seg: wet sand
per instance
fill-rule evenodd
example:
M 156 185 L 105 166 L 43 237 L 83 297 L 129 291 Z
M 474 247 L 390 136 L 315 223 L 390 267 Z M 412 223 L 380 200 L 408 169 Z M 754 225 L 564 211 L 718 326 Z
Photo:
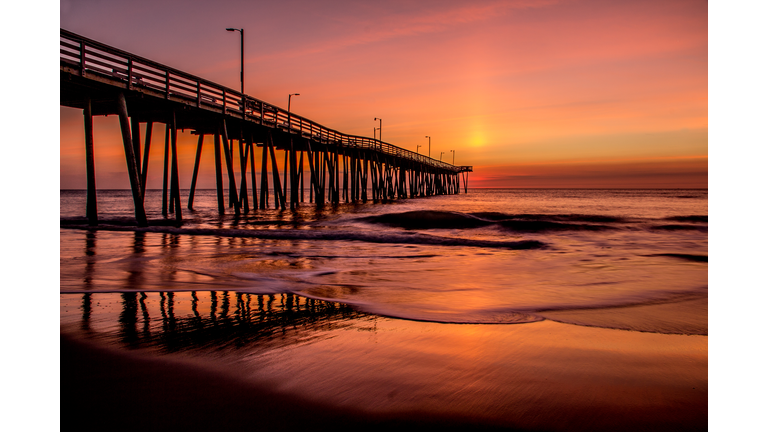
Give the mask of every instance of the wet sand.
M 266 430 L 388 430 L 404 426 L 438 428 L 442 430 L 509 430 L 502 427 L 485 424 L 477 419 L 433 415 L 421 412 L 400 413 L 396 415 L 380 415 L 339 408 L 277 393 L 266 387 L 238 379 L 235 374 L 193 361 L 168 358 L 104 347 L 62 335 L 60 356 L 61 378 L 61 411 L 60 424 L 64 430 L 71 427 L 81 431 L 187 430 L 191 431 Z
M 347 430 L 360 428 L 378 430 L 409 426 L 448 430 L 489 429 L 544 431 L 693 431 L 706 430 L 708 404 L 707 335 L 674 335 L 589 327 L 549 321 L 508 325 L 465 325 L 407 321 L 364 314 L 334 303 L 298 307 L 299 296 L 292 297 L 292 308 L 250 311 L 251 319 L 242 319 L 247 303 L 256 306 L 256 297 L 225 314 L 203 315 L 187 307 L 189 293 L 175 293 L 174 302 L 151 293 L 139 302 L 144 310 L 128 308 L 130 295 L 104 294 L 89 297 L 87 320 L 83 318 L 80 295 L 61 295 L 61 424 L 87 430 L 108 427 L 113 430 L 230 430 L 238 427 L 279 430 Z M 234 308 L 236 294 L 219 294 L 219 305 L 230 300 Z

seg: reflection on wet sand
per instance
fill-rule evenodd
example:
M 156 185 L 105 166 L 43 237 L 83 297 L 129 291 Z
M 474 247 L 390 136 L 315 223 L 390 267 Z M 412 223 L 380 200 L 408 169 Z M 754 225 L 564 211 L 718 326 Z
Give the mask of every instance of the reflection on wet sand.
M 110 294 L 86 293 L 79 295 L 63 295 L 61 323 L 65 326 L 79 322 L 78 327 L 84 335 L 113 341 L 130 348 L 158 348 L 167 352 L 201 349 L 214 350 L 256 345 L 267 347 L 280 346 L 304 342 L 321 336 L 322 332 L 350 326 L 354 319 L 358 327 L 361 322 L 375 321 L 376 317 L 355 311 L 348 305 L 305 298 L 293 294 L 263 295 L 211 291 L 207 292 L 180 292 L 138 293 L 134 292 Z M 118 296 L 120 300 L 117 308 L 112 308 L 96 317 L 92 315 L 93 302 L 107 303 Z M 82 313 L 72 313 L 79 308 Z

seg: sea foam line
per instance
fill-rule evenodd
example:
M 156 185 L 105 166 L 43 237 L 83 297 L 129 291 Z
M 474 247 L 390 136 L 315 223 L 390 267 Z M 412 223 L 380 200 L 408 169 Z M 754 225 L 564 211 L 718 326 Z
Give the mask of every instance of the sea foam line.
M 93 230 L 143 232 L 182 235 L 212 236 L 285 240 L 296 240 L 359 241 L 373 243 L 403 244 L 494 248 L 517 250 L 539 249 L 547 246 L 547 244 L 536 240 L 506 241 L 498 241 L 444 237 L 420 233 L 384 233 L 374 232 L 366 233 L 340 230 L 336 231 L 304 230 L 266 230 L 211 228 L 182 228 L 163 226 L 137 227 L 110 225 L 101 225 L 94 227 L 83 225 L 68 225 L 61 225 L 62 228 Z

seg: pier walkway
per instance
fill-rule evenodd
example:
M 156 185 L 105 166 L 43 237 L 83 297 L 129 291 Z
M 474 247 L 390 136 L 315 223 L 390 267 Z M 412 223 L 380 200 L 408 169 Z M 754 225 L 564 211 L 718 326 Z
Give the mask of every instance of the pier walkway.
M 227 176 L 230 206 L 236 215 L 270 207 L 270 170 L 272 198 L 275 208 L 294 209 L 304 200 L 305 158 L 309 168 L 309 201 L 318 204 L 373 200 L 377 201 L 459 193 L 462 179 L 465 194 L 472 166 L 454 166 L 372 138 L 345 134 L 235 90 L 61 29 L 60 36 L 60 105 L 80 109 L 84 112 L 87 183 L 86 213 L 90 224 L 97 224 L 92 118 L 96 115 L 118 115 L 119 119 L 138 226 L 147 226 L 143 200 L 146 183 L 153 122 L 166 125 L 163 185 L 163 214 L 174 213 L 176 221 L 181 224 L 182 214 L 178 172 L 177 130 L 189 130 L 199 137 L 187 208 L 193 209 L 195 189 L 205 135 L 214 136 L 214 142 L 218 209 L 221 214 L 226 211 L 222 180 L 222 154 Z M 279 150 L 285 152 L 282 182 L 276 154 Z M 261 152 L 260 179 L 257 179 L 257 147 Z M 249 162 L 252 204 L 249 199 L 247 170 Z M 146 123 L 142 150 L 141 123 Z M 240 179 L 236 178 L 235 163 L 239 163 Z

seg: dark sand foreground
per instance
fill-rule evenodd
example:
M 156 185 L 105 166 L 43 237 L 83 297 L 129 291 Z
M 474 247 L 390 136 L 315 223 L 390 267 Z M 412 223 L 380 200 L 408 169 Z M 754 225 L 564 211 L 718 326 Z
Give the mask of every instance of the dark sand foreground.
M 476 419 L 440 417 L 418 412 L 387 416 L 345 410 L 275 393 L 269 389 L 237 379 L 232 374 L 190 361 L 164 358 L 102 347 L 62 335 L 60 360 L 61 374 L 61 430 L 98 431 L 178 430 L 199 431 L 258 430 L 394 430 L 399 427 L 432 428 L 443 430 L 510 430 L 502 427 L 484 424 Z

